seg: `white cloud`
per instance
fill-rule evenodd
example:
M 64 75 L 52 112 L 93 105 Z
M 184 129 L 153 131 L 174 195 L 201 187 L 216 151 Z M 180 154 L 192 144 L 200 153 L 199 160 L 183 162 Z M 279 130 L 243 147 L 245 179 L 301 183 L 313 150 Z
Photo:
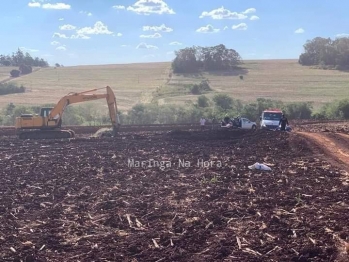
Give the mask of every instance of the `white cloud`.
M 140 38 L 160 38 L 163 36 L 159 33 L 156 33 L 152 35 L 140 35 Z
M 37 52 L 40 51 L 36 49 L 32 49 L 24 47 L 20 47 L 19 49 L 25 52 Z
M 135 48 L 138 49 L 158 49 L 158 47 L 153 45 L 149 45 L 145 43 L 141 43 Z
M 92 13 L 91 12 L 83 11 L 78 12 L 81 14 L 86 14 L 88 16 L 92 16 Z
M 247 30 L 248 27 L 246 23 L 241 23 L 237 25 L 233 25 L 232 28 L 234 30 Z
M 196 30 L 196 32 L 203 33 L 216 33 L 220 31 L 220 29 L 216 29 L 211 25 L 209 23 L 209 25 L 202 27 L 200 27 L 200 28 Z
M 255 20 L 259 20 L 260 18 L 258 16 L 254 15 L 250 17 L 250 20 L 253 20 L 251 21 Z
M 226 26 L 222 29 L 225 30 L 229 29 L 228 26 Z
M 173 29 L 168 27 L 164 24 L 163 24 L 159 26 L 143 26 L 143 31 L 152 31 L 159 32 L 157 31 L 166 32 L 172 32 L 173 30 Z
M 172 42 L 168 45 L 182 45 L 182 43 L 175 41 L 173 42 Z
M 113 32 L 109 31 L 107 26 L 102 23 L 101 21 L 97 21 L 94 25 L 93 27 L 85 27 L 78 30 L 77 29 L 77 34 L 80 35 L 89 35 L 106 34 L 113 34 Z
M 87 35 L 77 33 L 77 34 L 72 35 L 70 38 L 73 39 L 89 39 L 92 37 L 86 36 Z
M 61 3 L 54 3 L 56 4 L 47 3 L 43 4 L 44 0 L 33 0 L 27 5 L 30 7 L 36 7 L 40 8 L 40 7 L 44 9 L 53 9 L 60 10 L 67 9 L 71 9 L 71 6 L 69 4 Z
M 63 25 L 58 28 L 61 30 L 75 30 L 76 28 L 77 27 L 69 24 L 65 24 L 67 25 Z
M 63 38 L 67 39 L 68 37 L 64 34 L 58 33 L 54 33 L 52 37 L 53 38 L 58 37 L 59 38 Z
M 116 5 L 112 7 L 112 8 L 116 9 L 120 9 L 121 10 L 126 9 L 126 7 L 121 5 Z
M 60 42 L 56 41 L 53 41 L 49 44 L 54 45 L 60 45 Z
M 300 28 L 294 31 L 296 32 L 293 33 L 300 34 L 301 34 L 305 32 L 306 31 L 302 28 Z
M 37 2 L 31 2 L 27 4 L 29 5 L 27 6 L 32 7 L 41 7 L 41 4 Z
M 336 37 L 338 38 L 349 37 L 349 34 L 347 33 L 340 33 L 342 34 L 337 34 Z
M 255 13 L 256 11 L 256 9 L 254 8 L 249 8 L 243 12 L 241 13 L 246 14 Z
M 65 19 L 63 18 L 59 18 L 59 21 L 63 21 Z
M 127 7 L 127 10 L 130 11 L 134 12 L 138 14 L 148 15 L 153 14 L 175 14 L 175 11 L 168 6 L 163 0 L 138 0 L 134 5 Z
M 72 7 L 68 4 L 62 3 L 58 3 L 54 4 L 46 3 L 47 4 L 43 4 L 42 7 L 44 9 L 54 9 L 58 10 L 69 9 Z
M 64 46 L 66 45 L 64 45 L 57 47 L 56 50 L 60 50 L 65 51 L 68 49 Z
M 249 17 L 246 14 L 252 13 L 257 11 L 256 10 L 255 8 L 250 8 L 241 13 L 235 12 L 233 12 L 227 9 L 222 6 L 222 7 L 215 9 L 209 12 L 206 11 L 202 12 L 201 16 L 199 18 L 209 17 L 216 20 L 227 19 L 245 19 Z

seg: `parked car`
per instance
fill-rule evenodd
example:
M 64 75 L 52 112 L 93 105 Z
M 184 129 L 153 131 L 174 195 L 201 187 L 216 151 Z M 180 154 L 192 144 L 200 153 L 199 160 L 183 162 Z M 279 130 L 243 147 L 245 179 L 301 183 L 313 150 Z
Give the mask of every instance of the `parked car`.
M 249 129 L 253 129 L 253 130 L 257 129 L 257 125 L 256 122 L 254 122 L 246 118 L 242 117 L 241 117 L 239 122 L 238 123 L 237 119 L 230 119 L 229 123 L 227 123 L 226 119 L 222 121 L 221 126 L 223 128 L 232 128 Z

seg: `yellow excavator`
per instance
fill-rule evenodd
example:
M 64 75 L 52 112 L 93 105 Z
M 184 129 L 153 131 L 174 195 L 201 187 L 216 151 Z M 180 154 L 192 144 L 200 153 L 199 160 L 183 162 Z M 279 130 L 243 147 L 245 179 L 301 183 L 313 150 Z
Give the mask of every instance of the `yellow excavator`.
M 71 104 L 106 98 L 108 106 L 110 118 L 112 123 L 112 135 L 116 135 L 120 124 L 118 120 L 116 99 L 114 93 L 110 87 L 106 86 L 106 94 L 97 94 L 92 92 L 105 88 L 99 88 L 77 93 L 70 93 L 59 100 L 59 102 L 53 107 L 45 107 L 40 109 L 40 115 L 24 114 L 16 118 L 15 123 L 16 133 L 20 139 L 53 139 L 72 138 L 76 135 L 73 130 L 65 130 L 61 129 L 63 112 L 67 106 Z

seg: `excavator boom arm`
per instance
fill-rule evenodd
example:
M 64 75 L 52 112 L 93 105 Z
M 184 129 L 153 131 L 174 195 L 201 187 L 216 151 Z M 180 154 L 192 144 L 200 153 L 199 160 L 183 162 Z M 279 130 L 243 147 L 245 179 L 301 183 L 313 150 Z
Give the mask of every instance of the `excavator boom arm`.
M 116 98 L 111 88 L 108 85 L 106 88 L 107 92 L 104 94 L 96 94 L 91 92 L 93 92 L 103 88 L 94 89 L 78 93 L 69 94 L 60 99 L 56 105 L 51 111 L 48 118 L 50 122 L 50 120 L 54 120 L 58 121 L 62 118 L 64 111 L 67 106 L 71 104 L 85 102 L 105 98 L 107 101 L 109 112 L 109 114 L 113 127 L 116 128 L 118 124 Z

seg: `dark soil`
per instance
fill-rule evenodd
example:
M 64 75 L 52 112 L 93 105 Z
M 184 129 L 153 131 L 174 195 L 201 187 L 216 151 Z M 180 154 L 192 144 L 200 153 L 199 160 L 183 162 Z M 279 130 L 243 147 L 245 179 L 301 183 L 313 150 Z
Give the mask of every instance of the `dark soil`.
M 322 123 L 310 124 L 306 124 L 306 123 L 301 125 L 301 124 L 296 125 L 295 129 L 296 131 L 315 132 L 327 132 L 340 133 L 349 134 L 349 122 L 329 123 L 324 122 Z
M 343 174 L 340 170 L 317 158 L 301 139 L 290 133 L 252 131 L 204 132 L 180 132 L 150 134 L 142 133 L 125 135 L 118 138 L 88 139 L 83 138 L 69 141 L 34 141 L 0 140 L 0 261 L 87 261 L 276 261 L 334 261 L 338 253 L 338 240 L 349 240 L 349 191 L 342 179 Z M 147 162 L 145 167 L 130 167 L 127 161 L 132 159 L 139 161 L 170 161 L 172 166 L 156 167 L 154 162 Z M 247 169 L 256 162 L 265 163 L 272 168 L 272 172 Z M 198 160 L 215 161 L 209 166 L 196 166 Z M 184 167 L 179 167 L 179 161 L 188 161 Z

